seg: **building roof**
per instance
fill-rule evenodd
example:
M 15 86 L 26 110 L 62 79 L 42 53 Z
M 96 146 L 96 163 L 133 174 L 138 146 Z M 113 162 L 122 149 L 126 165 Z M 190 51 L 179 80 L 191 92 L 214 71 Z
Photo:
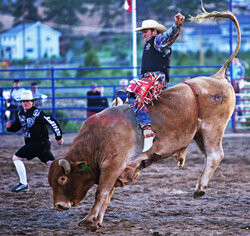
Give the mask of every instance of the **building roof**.
M 30 27 L 30 26 L 34 24 L 35 23 L 25 23 L 27 24 L 22 25 L 24 24 L 20 24 L 2 33 L 2 35 L 16 34 L 20 32 L 22 32 L 24 26 L 25 28 L 25 30 Z
M 59 31 L 55 30 L 52 28 L 44 24 L 39 21 L 32 23 L 30 23 L 20 24 L 2 33 L 1 36 L 8 35 L 14 35 L 22 32 L 24 28 L 26 30 L 31 27 L 35 25 L 42 25 L 47 28 L 57 33 L 62 34 Z

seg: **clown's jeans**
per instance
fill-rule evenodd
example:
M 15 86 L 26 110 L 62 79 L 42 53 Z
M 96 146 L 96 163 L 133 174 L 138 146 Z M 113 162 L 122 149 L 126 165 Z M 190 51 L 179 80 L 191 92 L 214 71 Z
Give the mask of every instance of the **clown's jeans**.
M 137 121 L 140 125 L 144 125 L 151 124 L 151 119 L 150 119 L 148 111 L 145 109 L 141 109 L 139 112 L 138 106 L 133 106 L 133 108 L 132 108 L 137 120 Z M 128 100 L 130 104 L 134 104 L 135 101 L 134 98 L 129 98 L 129 100 Z

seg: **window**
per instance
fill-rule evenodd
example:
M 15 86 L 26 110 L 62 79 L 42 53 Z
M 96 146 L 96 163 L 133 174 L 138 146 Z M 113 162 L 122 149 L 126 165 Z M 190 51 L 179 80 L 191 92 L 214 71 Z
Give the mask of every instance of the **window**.
M 30 53 L 31 53 L 35 50 L 32 48 L 27 48 L 27 50 L 26 51 Z

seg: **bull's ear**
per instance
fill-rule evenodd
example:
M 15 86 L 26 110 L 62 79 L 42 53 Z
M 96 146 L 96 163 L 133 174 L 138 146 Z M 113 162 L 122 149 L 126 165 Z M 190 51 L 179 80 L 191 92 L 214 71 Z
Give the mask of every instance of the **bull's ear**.
M 88 165 L 87 161 L 83 161 L 81 162 L 76 162 L 75 161 L 74 166 L 77 170 L 78 171 L 80 171 L 89 172 L 91 169 Z

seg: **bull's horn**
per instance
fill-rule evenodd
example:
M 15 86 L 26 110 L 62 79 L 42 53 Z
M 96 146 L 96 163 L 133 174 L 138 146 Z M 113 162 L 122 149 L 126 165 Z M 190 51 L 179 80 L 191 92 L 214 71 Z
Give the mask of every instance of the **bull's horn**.
M 65 159 L 60 159 L 59 161 L 59 165 L 63 167 L 65 172 L 65 174 L 69 174 L 71 170 L 71 166 L 69 162 L 70 161 L 68 161 Z

